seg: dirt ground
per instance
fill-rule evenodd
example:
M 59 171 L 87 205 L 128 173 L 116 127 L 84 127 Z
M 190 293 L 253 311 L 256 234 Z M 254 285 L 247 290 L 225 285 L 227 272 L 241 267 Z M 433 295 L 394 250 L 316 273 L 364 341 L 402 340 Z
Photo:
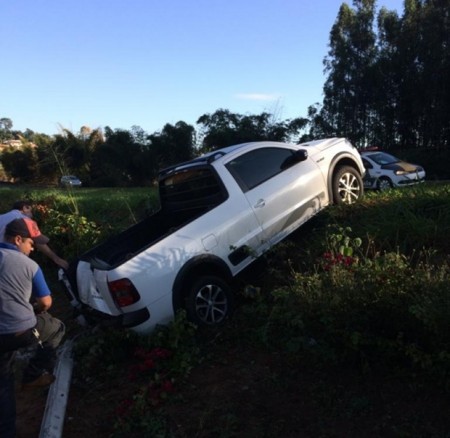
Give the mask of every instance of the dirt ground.
M 162 408 L 174 437 L 313 437 L 437 437 L 447 437 L 450 433 L 450 400 L 448 394 L 436 387 L 430 388 L 423 384 L 387 375 L 376 374 L 363 376 L 353 370 L 337 369 L 328 372 L 299 365 L 294 368 L 281 356 L 236 347 L 228 349 L 225 355 L 222 350 L 193 370 L 185 382 L 179 382 L 176 395 Z M 121 384 L 106 387 L 101 384 L 92 385 L 74 380 L 70 391 L 63 436 L 65 438 L 76 438 L 83 436 L 110 437 L 113 430 L 115 410 L 122 399 L 132 396 L 136 388 Z M 38 436 L 46 399 L 46 389 L 30 392 L 18 391 L 18 438 L 34 438 Z
M 39 436 L 40 429 L 46 403 L 48 389 L 25 390 L 21 390 L 20 386 L 20 382 L 17 382 L 16 389 L 17 422 L 16 420 L 17 432 L 17 438 L 35 438 Z
M 302 437 L 327 437 L 358 438 L 362 436 L 371 438 L 400 437 L 448 437 L 450 433 L 450 398 L 444 392 L 410 380 L 383 374 L 362 375 L 350 369 L 311 369 L 308 364 L 292 367 L 281 354 L 264 354 L 250 348 L 235 347 L 211 353 L 211 357 L 192 371 L 185 382 L 179 382 L 176 393 L 162 408 L 166 423 L 172 432 L 170 436 L 179 438 L 228 437 L 246 438 L 275 437 L 297 438 Z M 116 409 L 119 401 L 132 396 L 136 388 L 119 384 L 106 387 L 101 385 L 90 386 L 85 383 L 75 381 L 71 390 L 63 438 L 76 438 L 83 436 L 110 437 L 113 430 Z M 130 434 L 126 438 L 154 435 Z

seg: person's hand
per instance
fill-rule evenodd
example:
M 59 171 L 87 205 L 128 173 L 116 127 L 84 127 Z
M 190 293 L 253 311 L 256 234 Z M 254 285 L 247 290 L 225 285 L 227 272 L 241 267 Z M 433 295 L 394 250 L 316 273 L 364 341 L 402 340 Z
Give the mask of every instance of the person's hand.
M 36 244 L 37 249 L 50 259 L 56 264 L 60 267 L 66 270 L 68 269 L 69 265 L 67 261 L 59 257 L 48 245 L 49 244 Z

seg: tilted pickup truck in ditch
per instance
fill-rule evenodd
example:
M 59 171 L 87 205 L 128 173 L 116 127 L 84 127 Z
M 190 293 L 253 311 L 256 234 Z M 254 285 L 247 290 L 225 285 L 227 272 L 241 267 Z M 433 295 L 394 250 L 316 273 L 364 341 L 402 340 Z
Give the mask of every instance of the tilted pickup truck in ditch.
M 60 271 L 60 276 L 70 291 L 72 302 L 84 312 L 113 319 L 120 325 L 132 328 L 138 332 L 149 332 L 158 324 L 168 324 L 178 309 L 185 309 L 189 318 L 197 324 L 213 325 L 223 323 L 233 310 L 232 279 L 259 256 L 296 229 L 331 203 L 353 203 L 363 195 L 363 181 L 364 168 L 359 153 L 346 139 L 333 138 L 300 144 L 292 144 L 273 142 L 254 142 L 227 147 L 160 171 L 159 178 L 160 209 L 154 214 L 81 255 L 67 272 Z

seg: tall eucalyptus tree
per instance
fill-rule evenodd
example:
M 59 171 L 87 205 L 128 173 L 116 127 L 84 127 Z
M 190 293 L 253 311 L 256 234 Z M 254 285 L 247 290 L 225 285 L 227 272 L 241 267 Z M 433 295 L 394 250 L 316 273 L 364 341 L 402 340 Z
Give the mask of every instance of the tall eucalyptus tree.
M 328 56 L 324 59 L 325 71 L 328 75 L 324 87 L 324 100 L 321 112 L 324 121 L 329 130 L 327 134 L 347 137 L 357 144 L 363 145 L 373 141 L 372 128 L 375 122 L 375 115 L 373 105 L 373 98 L 377 83 L 376 74 L 376 58 L 377 60 L 376 36 L 373 29 L 375 14 L 375 0 L 353 0 L 355 10 L 343 3 L 339 11 L 337 19 L 331 30 Z
M 377 85 L 373 103 L 376 114 L 376 122 L 373 127 L 374 137 L 374 143 L 386 149 L 392 148 L 399 143 L 399 118 L 400 86 L 403 80 L 404 70 L 403 72 L 402 61 L 399 52 L 401 33 L 401 20 L 396 11 L 390 11 L 383 7 L 378 16 L 378 46 L 379 50 L 376 75 Z

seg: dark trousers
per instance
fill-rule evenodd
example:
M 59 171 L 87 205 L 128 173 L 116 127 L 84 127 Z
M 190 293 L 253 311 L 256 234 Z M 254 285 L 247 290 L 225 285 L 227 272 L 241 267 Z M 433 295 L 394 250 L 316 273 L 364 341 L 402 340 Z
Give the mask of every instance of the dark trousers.
M 16 429 L 15 423 L 16 419 L 16 408 L 14 384 L 15 380 L 13 370 L 13 363 L 15 355 L 15 352 L 0 353 L 0 437 L 5 438 L 14 438 Z
M 63 323 L 49 314 L 45 312 L 40 314 L 36 315 L 37 320 L 36 329 L 39 334 L 39 340 L 33 333 L 32 328 L 22 333 L 16 334 L 0 335 L 0 438 L 11 438 L 15 436 L 15 423 L 16 417 L 15 394 L 14 384 L 15 380 L 13 367 L 16 351 L 22 348 L 37 345 L 36 352 L 29 362 L 23 373 L 23 382 L 25 383 L 33 381 L 41 375 L 44 371 L 52 372 L 56 359 L 56 349 L 60 343 L 65 333 L 65 328 Z

